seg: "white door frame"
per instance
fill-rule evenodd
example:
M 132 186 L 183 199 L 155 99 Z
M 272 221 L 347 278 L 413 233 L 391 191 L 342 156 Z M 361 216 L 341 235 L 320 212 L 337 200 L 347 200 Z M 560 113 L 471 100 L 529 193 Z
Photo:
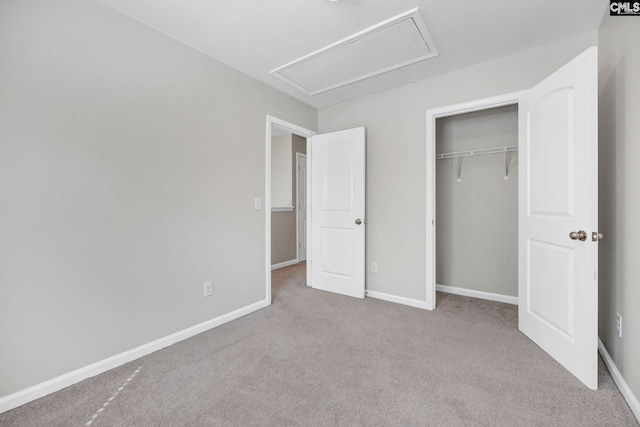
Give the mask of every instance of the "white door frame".
M 436 306 L 436 234 L 435 230 L 436 212 L 436 165 L 435 161 L 436 137 L 436 120 L 441 118 L 516 104 L 524 91 L 520 91 L 501 95 L 427 110 L 426 115 L 426 167 L 427 171 L 426 178 L 426 263 L 426 308 L 433 311 Z
M 301 174 L 299 169 L 300 165 L 300 159 L 303 158 L 307 161 L 307 154 L 297 152 L 296 155 L 296 202 L 297 210 L 295 211 L 296 219 L 296 258 L 299 263 L 300 259 L 301 237 L 299 232 L 300 230 L 300 223 L 299 225 L 300 217 L 300 202 L 299 204 L 300 197 L 299 178 Z M 305 184 L 304 192 L 306 201 L 308 206 L 308 200 L 307 187 Z M 305 248 L 305 261 L 307 258 L 308 250 Z M 308 210 L 307 206 L 304 210 L 307 210 L 307 221 L 309 221 Z M 307 240 L 308 238 L 308 232 L 307 234 Z M 305 178 L 305 183 L 307 182 Z M 308 169 L 308 163 L 307 166 Z
M 265 199 L 263 205 L 265 212 L 265 277 L 266 301 L 270 305 L 272 300 L 271 293 L 271 193 L 271 165 L 272 145 L 271 141 L 272 125 L 275 125 L 280 128 L 307 139 L 307 153 L 310 153 L 310 138 L 318 133 L 270 115 L 266 115 L 265 165 Z M 307 170 L 307 198 L 310 193 L 309 179 L 310 175 L 310 169 L 308 165 Z M 307 235 L 309 235 L 310 225 L 309 217 L 307 223 Z M 306 253 L 309 259 L 310 254 Z

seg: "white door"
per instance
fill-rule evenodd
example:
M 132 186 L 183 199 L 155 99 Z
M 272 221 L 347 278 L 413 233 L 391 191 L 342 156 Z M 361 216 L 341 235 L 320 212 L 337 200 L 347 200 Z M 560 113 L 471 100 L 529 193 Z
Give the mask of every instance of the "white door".
M 297 258 L 298 262 L 306 260 L 307 246 L 307 237 L 306 239 L 307 228 L 307 158 L 305 154 L 297 153 L 296 158 L 297 167 L 296 168 L 296 194 L 297 216 Z
M 360 298 L 364 298 L 365 292 L 365 128 L 356 128 L 348 130 L 313 136 L 311 142 L 311 200 L 310 209 L 311 229 L 310 256 L 311 264 L 310 287 Z
M 520 173 L 519 196 L 519 329 L 591 389 L 597 389 L 597 232 L 598 228 L 597 207 L 597 48 L 589 49 L 523 95 L 519 103 Z

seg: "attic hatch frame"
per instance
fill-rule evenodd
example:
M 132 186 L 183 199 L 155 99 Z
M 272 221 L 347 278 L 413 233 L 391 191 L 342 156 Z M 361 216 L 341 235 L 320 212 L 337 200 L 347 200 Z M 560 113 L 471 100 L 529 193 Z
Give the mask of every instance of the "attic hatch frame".
M 418 7 L 416 7 L 372 26 L 318 50 L 294 60 L 271 71 L 270 73 L 292 86 L 306 94 L 312 96 L 322 93 L 391 71 L 440 55 L 423 19 Z M 412 20 L 417 30 L 420 34 L 430 53 L 374 70 L 367 73 L 313 90 L 307 88 L 283 74 L 287 70 L 312 60 L 356 42 L 376 33 L 409 19 Z

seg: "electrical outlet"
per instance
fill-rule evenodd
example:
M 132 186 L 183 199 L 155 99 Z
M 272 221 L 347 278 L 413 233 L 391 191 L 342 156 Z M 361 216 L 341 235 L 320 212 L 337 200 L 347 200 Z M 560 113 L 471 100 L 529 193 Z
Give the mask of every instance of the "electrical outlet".
M 622 318 L 620 314 L 618 313 L 616 313 L 616 329 L 618 333 L 619 338 L 622 338 Z
M 371 265 L 371 272 L 373 273 L 377 273 L 378 271 L 378 263 L 376 262 L 372 262 Z
M 204 296 L 206 297 L 212 295 L 213 289 L 213 285 L 211 281 L 209 282 L 204 283 Z

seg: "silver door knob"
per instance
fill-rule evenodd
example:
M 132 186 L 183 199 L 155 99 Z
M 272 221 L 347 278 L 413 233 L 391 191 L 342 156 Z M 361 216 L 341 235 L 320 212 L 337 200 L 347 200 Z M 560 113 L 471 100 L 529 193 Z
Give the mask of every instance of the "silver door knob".
M 355 224 L 360 225 L 362 224 L 362 220 L 359 218 L 355 220 Z
M 573 240 L 575 240 L 586 241 L 587 237 L 587 233 L 583 230 L 579 230 L 578 232 L 571 232 L 569 235 L 569 237 Z
M 604 239 L 604 234 L 600 232 L 592 232 L 592 241 L 595 242 L 600 241 Z

